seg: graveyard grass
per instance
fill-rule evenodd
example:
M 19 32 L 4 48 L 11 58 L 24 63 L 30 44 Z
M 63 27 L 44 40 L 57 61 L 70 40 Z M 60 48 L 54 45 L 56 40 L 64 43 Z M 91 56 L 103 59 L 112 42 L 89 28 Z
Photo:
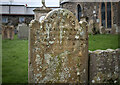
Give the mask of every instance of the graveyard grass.
M 120 48 L 119 44 L 120 42 L 120 35 L 116 35 L 106 34 L 104 35 L 89 35 L 89 50 L 93 51 L 96 50 L 101 50 L 99 49 L 103 50 L 110 49 L 115 49 Z
M 28 40 L 19 40 L 17 37 L 17 35 L 15 35 L 15 39 L 13 40 L 3 40 L 2 43 L 2 77 L 3 83 L 27 83 L 28 79 Z M 114 49 L 118 48 L 118 35 L 89 35 L 89 50 L 90 50 L 94 51 L 92 50 L 102 49 L 104 50 L 109 48 Z
M 27 83 L 28 77 L 28 69 L 27 71 L 28 65 L 28 41 L 26 40 L 19 40 L 17 37 L 16 35 L 14 40 L 3 40 L 2 43 L 2 79 L 3 83 Z

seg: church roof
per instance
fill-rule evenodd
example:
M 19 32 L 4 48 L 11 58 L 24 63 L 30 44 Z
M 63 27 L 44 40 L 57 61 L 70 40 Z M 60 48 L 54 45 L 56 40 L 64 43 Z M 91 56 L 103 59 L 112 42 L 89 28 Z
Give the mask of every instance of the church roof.
M 73 0 L 61 0 L 60 3 L 61 4 L 68 2 L 73 2 Z
M 120 0 L 60 0 L 60 4 L 62 4 L 68 2 L 119 2 Z

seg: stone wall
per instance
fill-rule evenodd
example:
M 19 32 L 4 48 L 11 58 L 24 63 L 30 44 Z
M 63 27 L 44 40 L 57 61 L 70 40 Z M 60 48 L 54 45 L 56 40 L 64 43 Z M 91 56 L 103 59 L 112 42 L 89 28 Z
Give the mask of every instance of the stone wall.
M 68 3 L 61 4 L 61 8 L 64 8 L 70 10 L 76 17 L 77 19 L 77 5 L 79 4 L 81 6 L 82 12 L 83 15 L 88 17 L 90 21 L 92 18 L 93 20 L 93 14 L 94 6 L 96 6 L 96 12 L 98 16 L 99 10 L 99 3 L 93 2 L 66 2 Z
M 113 50 L 111 49 L 106 49 L 108 50 L 103 50 L 89 51 L 89 79 L 90 83 L 116 83 L 120 81 L 120 75 L 119 77 L 120 73 L 120 49 Z
M 76 14 L 77 15 L 76 13 L 77 11 L 76 12 L 77 6 L 76 8 L 76 3 L 70 2 L 64 4 L 63 5 L 62 3 L 61 8 L 69 9 L 68 10 L 72 12 L 76 17 L 77 18 Z

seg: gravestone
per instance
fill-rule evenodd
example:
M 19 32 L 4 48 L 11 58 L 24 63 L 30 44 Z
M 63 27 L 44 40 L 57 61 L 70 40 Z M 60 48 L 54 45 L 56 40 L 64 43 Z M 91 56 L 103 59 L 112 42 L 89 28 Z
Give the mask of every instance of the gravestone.
M 48 13 L 45 17 L 42 23 L 37 20 L 35 20 L 31 21 L 30 26 L 29 45 L 29 51 L 28 70 L 28 82 L 31 83 L 87 83 L 88 77 L 88 42 L 87 27 L 87 23 L 84 21 L 80 23 L 78 21 L 74 15 L 73 14 L 73 13 L 65 9 L 57 9 Z
M 2 25 L 2 38 L 5 39 L 11 39 L 11 41 L 14 37 L 14 26 L 10 25 L 12 26 L 6 26 Z
M 89 68 L 90 75 L 89 78 L 90 76 L 90 81 L 91 85 L 99 83 L 104 85 L 108 84 L 109 85 L 113 84 L 113 85 L 115 84 L 113 83 L 118 83 L 119 81 L 119 74 L 120 74 L 119 70 L 119 66 L 120 62 L 119 63 L 120 57 L 120 49 L 112 50 L 114 49 L 109 49 L 105 50 L 101 50 L 91 51 L 89 52 L 90 62 L 90 68 L 89 66 L 90 70 Z M 119 85 L 117 84 L 116 84 L 115 85 Z
M 100 31 L 99 25 L 100 24 L 93 21 L 95 20 L 90 20 L 88 26 L 88 30 L 89 34 L 99 34 L 99 29 Z
M 111 29 L 111 34 L 119 34 L 120 32 L 119 26 L 116 25 L 118 24 L 113 24 L 112 31 Z
M 106 33 L 105 28 L 106 27 L 100 26 L 100 30 L 99 28 L 100 32 L 100 34 L 105 34 Z
M 17 31 L 19 31 L 19 27 L 22 26 L 27 26 L 27 24 L 23 23 L 19 23 L 17 27 Z
M 95 23 L 97 22 L 93 23 L 93 29 L 92 27 L 93 34 L 99 34 L 100 33 L 99 30 L 100 30 L 99 27 L 99 23 Z
M 21 39 L 28 39 L 29 33 L 29 27 L 26 25 L 19 25 L 18 28 L 18 38 Z
M 93 29 L 93 20 L 90 20 L 88 26 L 88 32 L 89 34 L 93 34 L 92 27 Z

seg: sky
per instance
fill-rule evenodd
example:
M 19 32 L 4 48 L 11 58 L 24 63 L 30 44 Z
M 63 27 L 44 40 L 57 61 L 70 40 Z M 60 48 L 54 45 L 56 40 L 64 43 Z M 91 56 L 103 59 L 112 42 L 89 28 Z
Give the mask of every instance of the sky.
M 11 1 L 13 5 L 14 3 L 18 4 L 27 4 L 28 6 L 37 7 L 41 7 L 42 6 L 41 1 L 41 0 L 0 0 L 0 2 L 5 3 L 10 3 L 10 1 Z M 59 7 L 59 0 L 45 0 L 46 6 L 49 7 Z

